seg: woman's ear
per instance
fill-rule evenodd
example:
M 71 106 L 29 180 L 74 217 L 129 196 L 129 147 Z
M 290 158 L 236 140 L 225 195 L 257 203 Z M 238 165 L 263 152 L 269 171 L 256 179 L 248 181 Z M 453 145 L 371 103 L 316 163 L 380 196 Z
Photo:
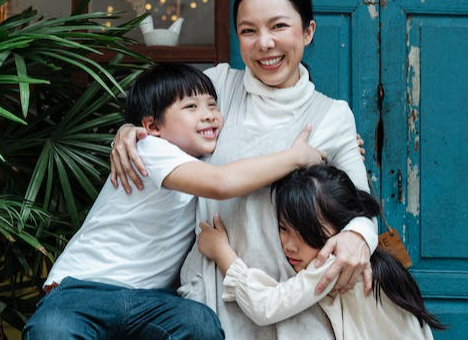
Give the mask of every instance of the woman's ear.
M 150 116 L 147 116 L 143 117 L 141 122 L 143 127 L 144 127 L 149 135 L 158 136 L 158 138 L 161 134 L 160 130 L 157 124 L 154 119 L 155 118 Z
M 315 21 L 311 20 L 309 25 L 304 31 L 304 45 L 306 46 L 310 44 L 312 42 L 316 27 L 316 25 Z

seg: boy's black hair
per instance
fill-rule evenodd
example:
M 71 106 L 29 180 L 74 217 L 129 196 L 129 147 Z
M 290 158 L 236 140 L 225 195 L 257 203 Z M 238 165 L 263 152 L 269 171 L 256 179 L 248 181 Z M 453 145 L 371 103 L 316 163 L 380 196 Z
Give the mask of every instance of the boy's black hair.
M 325 226 L 334 228 L 336 232 L 340 231 L 354 218 L 360 216 L 371 217 L 378 216 L 380 209 L 378 202 L 369 194 L 356 188 L 346 173 L 332 166 L 322 165 L 316 165 L 294 172 L 273 184 L 272 191 L 275 195 L 275 200 L 278 222 L 287 224 L 298 231 L 306 243 L 312 247 L 319 249 L 323 247 L 330 236 Z M 446 329 L 425 307 L 419 288 L 411 275 L 396 258 L 381 249 L 377 249 L 371 257 L 371 264 L 373 275 L 373 291 L 376 299 L 380 302 L 380 291 L 383 290 L 390 300 L 400 307 L 415 315 L 422 327 L 424 322 L 436 329 Z
M 160 64 L 146 71 L 139 76 L 131 88 L 126 99 L 125 117 L 125 121 L 136 126 L 140 126 L 143 118 L 149 116 L 153 117 L 158 127 L 164 123 L 164 111 L 175 102 L 184 98 L 184 97 L 202 94 L 208 94 L 212 96 L 217 100 L 217 95 L 214 87 L 210 79 L 201 71 L 191 66 L 183 64 Z

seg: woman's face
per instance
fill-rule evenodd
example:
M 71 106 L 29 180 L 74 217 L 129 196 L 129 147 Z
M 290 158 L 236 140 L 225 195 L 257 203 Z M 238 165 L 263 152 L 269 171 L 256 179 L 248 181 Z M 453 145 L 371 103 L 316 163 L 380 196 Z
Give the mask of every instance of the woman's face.
M 300 15 L 288 0 L 244 0 L 240 3 L 237 18 L 237 35 L 239 40 L 242 59 L 256 77 L 266 85 L 279 88 L 292 87 L 299 79 L 299 64 L 303 58 L 304 49 L 312 40 L 315 28 L 315 22 L 311 21 L 309 26 L 304 29 Z

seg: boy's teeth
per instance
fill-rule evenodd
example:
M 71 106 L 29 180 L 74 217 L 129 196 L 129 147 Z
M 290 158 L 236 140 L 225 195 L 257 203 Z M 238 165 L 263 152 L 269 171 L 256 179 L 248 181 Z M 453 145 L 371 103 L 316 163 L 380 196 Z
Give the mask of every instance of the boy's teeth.
M 281 57 L 277 57 L 277 58 L 261 61 L 259 62 L 263 65 L 267 65 L 266 66 L 275 64 L 281 61 Z
M 214 135 L 214 130 L 212 129 L 208 129 L 210 130 L 205 130 L 201 131 L 201 134 L 204 136 L 210 136 Z

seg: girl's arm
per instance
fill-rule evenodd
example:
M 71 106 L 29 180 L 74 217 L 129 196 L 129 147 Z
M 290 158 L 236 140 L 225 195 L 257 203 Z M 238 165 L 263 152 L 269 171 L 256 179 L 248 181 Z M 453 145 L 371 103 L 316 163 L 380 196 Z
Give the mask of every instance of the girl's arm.
M 297 169 L 308 165 L 321 163 L 325 155 L 309 145 L 308 140 L 311 128 L 307 126 L 301 133 L 291 148 L 284 151 L 269 155 L 245 159 L 219 166 L 209 164 L 202 162 L 188 162 L 179 166 L 166 176 L 162 184 L 167 189 L 176 190 L 199 196 L 217 199 L 225 199 L 243 195 L 267 185 Z
M 300 271 L 297 275 L 282 283 L 278 282 L 261 270 L 248 268 L 229 245 L 227 234 L 219 216 L 214 215 L 214 228 L 204 222 L 200 223 L 201 232 L 198 239 L 198 246 L 201 253 L 215 261 L 225 277 L 224 282 L 223 301 L 236 301 L 245 314 L 258 325 L 262 326 L 278 322 L 288 318 L 310 307 L 327 295 L 334 285 L 331 285 L 319 295 L 315 295 L 315 287 L 325 272 L 329 269 L 333 262 L 333 258 L 328 259 L 322 267 L 315 269 L 312 261 L 307 270 Z

